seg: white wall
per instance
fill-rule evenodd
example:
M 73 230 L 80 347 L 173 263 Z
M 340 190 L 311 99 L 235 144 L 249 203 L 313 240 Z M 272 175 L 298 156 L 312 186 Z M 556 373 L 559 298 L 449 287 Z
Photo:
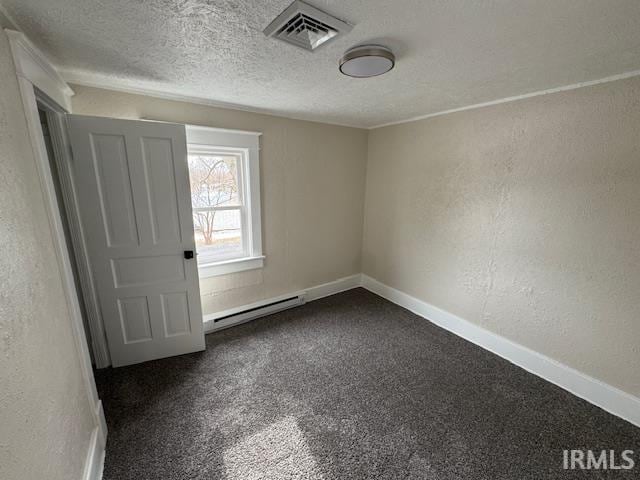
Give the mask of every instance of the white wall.
M 6 34 L 0 30 L 0 342 L 0 477 L 4 480 L 68 480 L 81 478 L 92 431 L 95 427 L 91 402 L 84 387 L 79 357 L 74 340 L 70 316 L 61 286 L 61 279 L 29 139 L 14 67 Z
M 360 272 L 367 142 L 367 131 L 363 130 L 218 108 L 74 85 L 73 112 L 79 114 L 138 119 L 142 118 L 208 126 L 262 132 L 260 159 L 261 170 L 262 220 L 265 266 L 261 269 L 205 279 L 200 282 L 204 315 L 328 282 Z
M 373 130 L 369 135 L 363 259 L 363 272 L 390 286 L 454 314 L 629 393 L 640 397 L 640 130 L 640 78 L 625 80 Z

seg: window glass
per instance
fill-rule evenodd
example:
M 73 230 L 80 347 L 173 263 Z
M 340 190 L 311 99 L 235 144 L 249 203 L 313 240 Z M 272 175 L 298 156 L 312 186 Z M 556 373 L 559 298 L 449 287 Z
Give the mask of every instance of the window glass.
M 235 154 L 196 152 L 188 156 L 193 218 L 198 264 L 204 265 L 245 256 L 242 228 L 242 215 L 241 188 L 239 175 L 242 157 Z
M 243 256 L 243 248 L 240 209 L 231 210 L 214 210 L 194 212 L 194 223 L 198 264 L 204 265 Z
M 189 169 L 191 188 L 192 204 L 194 208 L 211 207 L 229 205 L 239 205 L 239 185 L 238 180 L 239 158 L 235 155 L 190 154 L 189 159 Z

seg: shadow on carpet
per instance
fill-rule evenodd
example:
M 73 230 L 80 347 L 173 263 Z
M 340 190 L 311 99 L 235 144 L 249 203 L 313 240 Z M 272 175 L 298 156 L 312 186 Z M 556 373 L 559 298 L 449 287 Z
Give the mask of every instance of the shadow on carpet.
M 207 336 L 207 351 L 123 368 L 98 371 L 95 375 L 109 428 L 104 480 L 269 479 L 437 479 L 512 480 L 582 478 L 640 478 L 640 464 L 632 471 L 566 471 L 562 469 L 563 449 L 640 450 L 640 429 L 365 290 L 355 289 Z

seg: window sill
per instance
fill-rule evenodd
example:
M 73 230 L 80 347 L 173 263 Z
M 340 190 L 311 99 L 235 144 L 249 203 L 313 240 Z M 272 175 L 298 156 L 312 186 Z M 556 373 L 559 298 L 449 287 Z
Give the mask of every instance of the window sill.
M 247 257 L 229 260 L 210 264 L 202 265 L 198 266 L 199 278 L 205 278 L 223 275 L 237 272 L 262 268 L 264 263 L 264 256 L 257 256 L 253 257 Z

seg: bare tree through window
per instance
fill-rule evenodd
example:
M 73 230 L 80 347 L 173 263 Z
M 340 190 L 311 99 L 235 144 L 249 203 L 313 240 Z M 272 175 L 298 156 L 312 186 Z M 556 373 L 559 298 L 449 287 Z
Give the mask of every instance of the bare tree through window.
M 231 256 L 241 247 L 240 218 L 240 211 L 241 205 L 238 178 L 239 161 L 236 155 L 189 154 L 189 169 L 194 225 L 197 243 L 202 247 L 199 252 L 199 263 L 216 260 L 224 256 Z

